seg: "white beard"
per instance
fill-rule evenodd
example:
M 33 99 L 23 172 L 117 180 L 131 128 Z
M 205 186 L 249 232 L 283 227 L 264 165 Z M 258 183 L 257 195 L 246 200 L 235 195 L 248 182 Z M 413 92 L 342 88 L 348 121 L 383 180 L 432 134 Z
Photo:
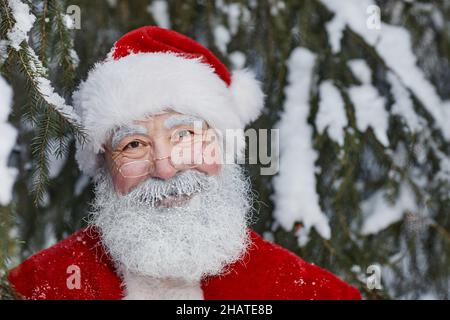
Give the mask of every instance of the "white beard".
M 250 182 L 237 164 L 224 165 L 218 176 L 208 176 L 195 170 L 185 171 L 167 181 L 150 179 L 142 183 L 127 195 L 121 196 L 115 193 L 110 176 L 103 171 L 96 176 L 96 194 L 91 215 L 90 224 L 99 229 L 104 246 L 120 270 L 137 275 L 159 279 L 177 279 L 192 283 L 210 275 L 217 275 L 226 271 L 226 266 L 241 259 L 249 244 L 249 237 L 247 227 L 251 212 Z M 159 200 L 174 194 L 193 194 L 192 198 L 186 202 L 169 207 L 156 206 Z

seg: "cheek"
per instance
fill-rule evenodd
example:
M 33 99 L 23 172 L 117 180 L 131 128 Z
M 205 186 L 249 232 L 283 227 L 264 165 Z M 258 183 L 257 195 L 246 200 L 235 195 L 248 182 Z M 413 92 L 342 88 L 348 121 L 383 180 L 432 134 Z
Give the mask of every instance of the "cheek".
M 129 193 L 133 189 L 148 178 L 149 177 L 129 178 L 124 178 L 119 174 L 112 177 L 113 182 L 116 192 L 121 195 L 125 195 Z
M 202 153 L 203 160 L 201 165 L 196 168 L 200 171 L 205 173 L 209 175 L 213 175 L 217 174 L 220 170 L 222 165 L 222 161 L 220 149 L 219 145 L 215 142 L 210 144 L 203 149 L 203 155 Z
M 208 175 L 216 175 L 220 171 L 221 165 L 220 163 L 215 163 L 213 164 L 203 164 L 197 167 L 196 169 Z
M 147 177 L 131 178 L 124 178 L 117 169 L 113 168 L 110 167 L 110 172 L 113 184 L 116 192 L 120 195 L 124 195 L 128 194 L 131 190 L 142 182 L 147 179 Z

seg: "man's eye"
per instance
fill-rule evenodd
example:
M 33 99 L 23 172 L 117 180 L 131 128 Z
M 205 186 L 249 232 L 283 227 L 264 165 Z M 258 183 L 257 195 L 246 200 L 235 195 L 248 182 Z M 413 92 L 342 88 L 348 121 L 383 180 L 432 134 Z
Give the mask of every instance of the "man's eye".
M 129 143 L 125 146 L 125 149 L 132 149 L 137 148 L 141 146 L 141 143 L 138 141 L 133 141 Z
M 189 130 L 179 130 L 177 134 L 179 138 L 182 138 L 187 137 L 193 134 L 194 133 Z

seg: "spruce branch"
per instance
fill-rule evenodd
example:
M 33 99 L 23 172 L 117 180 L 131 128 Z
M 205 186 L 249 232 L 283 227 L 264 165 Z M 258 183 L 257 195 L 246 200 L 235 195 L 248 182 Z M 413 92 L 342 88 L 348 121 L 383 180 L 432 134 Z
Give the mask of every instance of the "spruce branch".
M 50 115 L 47 110 L 38 121 L 38 128 L 36 136 L 32 140 L 31 147 L 32 153 L 37 162 L 37 166 L 34 168 L 32 189 L 35 195 L 34 202 L 37 207 L 42 200 L 49 182 L 49 168 L 50 126 Z
M 7 279 L 8 269 L 11 263 L 12 257 L 16 257 L 18 252 L 18 242 L 11 233 L 15 221 L 13 213 L 15 208 L 11 204 L 7 206 L 0 206 L 0 300 L 10 300 L 19 299 L 12 287 L 10 285 Z
M 35 157 L 36 165 L 33 175 L 33 185 L 32 189 L 35 196 L 35 206 L 41 201 L 45 193 L 45 189 L 49 182 L 48 169 L 49 162 L 50 142 L 53 138 L 60 141 L 60 147 L 56 149 L 56 156 L 61 157 L 63 153 L 67 152 L 67 147 L 66 138 L 68 134 L 74 135 L 79 141 L 84 142 L 85 136 L 78 119 L 56 107 L 56 105 L 49 103 L 48 98 L 42 91 L 42 81 L 45 80 L 46 71 L 28 44 L 23 43 L 21 50 L 17 53 L 21 68 L 26 76 L 27 82 L 29 86 L 33 106 L 27 116 L 36 127 L 37 133 L 31 144 L 32 155 Z
M 15 292 L 9 283 L 9 282 L 6 277 L 7 276 L 0 276 L 0 300 L 19 300 L 21 299 Z
M 31 143 L 31 152 L 34 158 L 36 166 L 34 167 L 32 190 L 35 196 L 34 201 L 36 205 L 42 200 L 49 180 L 49 152 L 55 152 L 57 157 L 61 157 L 68 149 L 68 141 L 70 136 L 74 136 L 80 143 L 84 143 L 85 136 L 80 119 L 71 106 L 67 105 L 64 98 L 54 91 L 53 87 L 48 77 L 48 71 L 26 39 L 21 42 L 19 47 L 12 51 L 21 72 L 25 77 L 29 91 L 30 103 L 26 105 L 26 110 L 23 114 L 23 118 L 29 121 L 36 128 L 36 134 Z M 6 1 L 2 1 L 1 14 L 2 27 L 6 35 L 16 25 L 11 9 Z M 59 33 L 63 36 L 66 43 L 72 43 L 69 35 L 63 24 L 61 15 L 58 10 L 55 14 L 56 20 L 61 19 Z M 69 57 L 65 68 L 70 68 L 70 72 L 74 72 L 74 67 Z M 68 54 L 71 47 L 63 45 L 64 50 L 61 55 Z M 41 54 L 45 49 L 45 43 L 41 42 Z M 55 150 L 50 149 L 55 145 L 54 141 L 59 141 Z M 46 23 L 46 17 L 42 21 Z
M 78 116 L 73 112 L 73 108 L 67 105 L 57 105 L 51 101 L 48 93 L 44 93 L 45 85 L 50 82 L 47 79 L 47 71 L 38 58 L 31 47 L 26 43 L 22 43 L 21 48 L 17 53 L 21 69 L 24 73 L 28 82 L 29 82 L 31 89 L 41 97 L 46 103 L 46 107 L 47 107 L 60 114 L 64 123 L 73 128 L 73 132 L 78 134 L 80 138 L 83 136 L 83 130 Z M 63 101 L 62 97 L 58 96 L 56 97 L 59 98 Z
M 62 69 L 62 73 L 63 77 L 62 82 L 65 88 L 72 88 L 75 82 L 76 73 L 76 69 L 78 65 L 78 57 L 74 49 L 74 42 L 71 36 L 68 23 L 69 17 L 65 15 L 60 1 L 50 1 L 49 9 L 52 14 L 55 32 L 55 50 L 58 62 Z
M 47 54 L 48 44 L 51 28 L 50 20 L 51 18 L 51 13 L 49 9 L 49 0 L 42 0 L 42 9 L 40 12 L 36 12 L 35 14 L 37 18 L 36 21 L 37 27 L 33 29 L 34 38 L 39 40 L 35 44 L 38 55 L 40 60 L 44 66 L 47 66 L 47 60 L 48 62 Z

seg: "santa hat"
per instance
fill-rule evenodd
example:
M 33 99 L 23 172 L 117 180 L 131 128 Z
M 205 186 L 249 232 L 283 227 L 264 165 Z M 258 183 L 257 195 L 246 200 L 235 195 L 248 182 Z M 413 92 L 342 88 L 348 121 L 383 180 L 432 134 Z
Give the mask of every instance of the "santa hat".
M 170 110 L 203 118 L 213 128 L 222 133 L 227 129 L 243 129 L 250 122 L 258 117 L 263 107 L 264 96 L 259 83 L 249 70 L 236 70 L 231 73 L 221 61 L 209 50 L 192 39 L 173 31 L 153 26 L 145 26 L 130 32 L 117 41 L 105 61 L 97 63 L 73 95 L 74 106 L 81 119 L 87 134 L 87 142 L 82 145 L 78 144 L 76 158 L 80 168 L 86 175 L 95 175 L 100 164 L 98 155 L 104 151 L 102 145 L 107 139 L 115 127 L 130 123 L 134 120 L 166 110 Z M 245 139 L 242 131 L 237 137 L 237 148 L 232 150 L 237 158 L 241 157 L 245 144 Z

